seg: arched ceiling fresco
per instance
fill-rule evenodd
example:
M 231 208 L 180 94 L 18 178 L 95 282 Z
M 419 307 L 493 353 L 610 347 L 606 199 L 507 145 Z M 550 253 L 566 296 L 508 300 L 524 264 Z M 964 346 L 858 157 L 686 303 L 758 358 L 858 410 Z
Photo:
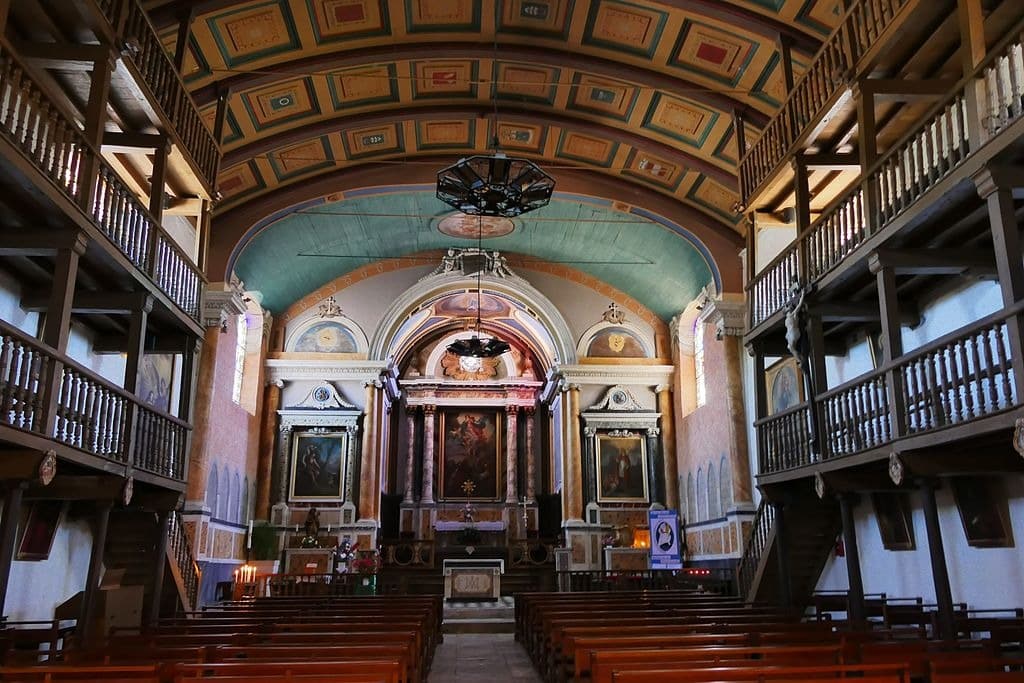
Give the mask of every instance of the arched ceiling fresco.
M 488 150 L 495 135 L 505 152 L 533 158 L 554 176 L 583 169 L 614 181 L 623 193 L 652 192 L 701 217 L 692 230 L 741 236 L 745 228 L 733 208 L 737 200 L 737 120 L 749 145 L 786 96 L 780 46 L 789 45 L 797 78 L 839 18 L 842 0 L 149 0 L 144 3 L 171 53 L 182 35 L 187 36 L 183 74 L 207 122 L 213 127 L 219 97 L 226 102 L 218 216 L 246 210 L 255 200 L 274 211 L 296 204 L 309 182 L 359 172 L 370 165 L 392 167 L 396 178 L 420 165 L 436 170 L 460 157 Z M 233 250 L 239 226 L 219 234 L 215 219 L 211 249 L 223 252 Z M 550 254 L 554 246 L 535 243 L 535 248 Z M 601 195 L 611 201 L 623 199 L 614 192 Z
M 410 256 L 447 248 L 476 246 L 476 237 L 458 238 L 441 223 L 454 213 L 434 196 L 431 186 L 415 188 L 380 188 L 339 201 L 309 206 L 253 230 L 236 254 L 234 269 L 246 284 L 257 283 L 264 296 L 261 304 L 276 314 L 303 295 L 340 276 L 379 259 Z M 635 298 L 665 320 L 684 308 L 707 283 L 721 283 L 707 249 L 690 231 L 661 217 L 619 210 L 604 201 L 558 193 L 549 206 L 512 221 L 512 232 L 491 238 L 491 229 L 485 229 L 482 247 L 511 254 L 530 255 L 519 260 L 527 270 L 531 258 L 563 264 L 597 278 Z M 410 259 L 410 265 L 433 266 L 441 263 L 437 257 L 426 260 Z

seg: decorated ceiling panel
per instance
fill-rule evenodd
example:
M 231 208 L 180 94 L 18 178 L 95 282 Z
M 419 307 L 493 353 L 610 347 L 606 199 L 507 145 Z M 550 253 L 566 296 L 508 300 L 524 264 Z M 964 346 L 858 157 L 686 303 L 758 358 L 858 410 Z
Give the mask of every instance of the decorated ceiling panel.
M 841 0 L 143 0 L 169 52 L 174 54 L 182 17 L 189 17 L 182 72 L 208 126 L 214 127 L 219 99 L 226 94 L 222 140 L 225 152 L 218 183 L 221 217 L 260 197 L 289 207 L 305 183 L 327 174 L 344 174 L 372 164 L 428 164 L 490 150 L 495 139 L 503 150 L 532 158 L 557 178 L 560 168 L 589 169 L 621 181 L 623 201 L 629 201 L 631 186 L 652 190 L 707 218 L 704 228 L 734 235 L 744 229 L 737 215 L 737 115 L 749 146 L 786 96 L 780 36 L 792 47 L 792 69 L 797 79 L 840 17 Z M 214 249 L 233 249 L 232 244 L 218 246 L 214 221 Z M 548 248 L 534 243 L 534 254 Z

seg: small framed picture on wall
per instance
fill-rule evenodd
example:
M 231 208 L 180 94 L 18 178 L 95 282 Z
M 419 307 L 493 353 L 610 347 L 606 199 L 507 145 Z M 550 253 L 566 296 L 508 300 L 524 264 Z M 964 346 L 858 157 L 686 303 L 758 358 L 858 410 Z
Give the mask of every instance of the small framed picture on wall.
M 981 548 L 1002 547 L 1014 547 L 1014 540 L 1010 524 L 1007 498 L 998 481 L 990 477 L 969 476 L 971 477 L 955 477 L 950 480 L 952 489 L 968 545 Z
M 795 358 L 789 357 L 780 360 L 765 369 L 766 390 L 769 415 L 776 414 L 797 406 L 804 400 L 802 375 Z
M 39 561 L 48 559 L 56 533 L 64 513 L 65 502 L 61 500 L 35 501 L 29 506 L 25 517 L 17 547 L 15 560 L 24 561 Z
M 915 540 L 910 503 L 906 494 L 901 492 L 872 493 L 871 499 L 883 546 L 887 550 L 898 551 L 915 550 Z

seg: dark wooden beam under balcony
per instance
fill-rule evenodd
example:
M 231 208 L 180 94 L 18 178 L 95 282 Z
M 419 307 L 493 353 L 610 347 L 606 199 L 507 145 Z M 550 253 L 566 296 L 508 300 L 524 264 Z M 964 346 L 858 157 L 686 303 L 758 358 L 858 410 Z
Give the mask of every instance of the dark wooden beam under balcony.
M 49 485 L 44 486 L 40 483 L 30 485 L 24 496 L 26 500 L 34 499 L 91 500 L 89 501 L 104 500 L 116 501 L 123 500 L 124 488 L 126 481 L 124 477 L 113 475 L 64 475 L 58 474 Z
M 180 354 L 189 352 L 195 346 L 195 339 L 191 336 L 184 333 L 148 335 L 145 345 L 145 353 Z M 105 334 L 95 337 L 93 344 L 92 351 L 97 354 L 122 354 L 128 351 L 128 338 L 123 334 Z
M 167 140 L 165 136 L 156 134 L 130 133 L 108 131 L 104 133 L 102 144 L 102 152 L 121 153 L 144 153 L 151 154 L 166 146 Z
M 993 276 L 997 274 L 994 254 L 991 249 L 975 248 L 919 248 L 915 249 L 878 249 L 869 256 L 868 265 L 871 272 L 876 274 L 884 268 L 892 268 L 897 275 L 960 275 L 969 273 L 980 276 Z
M 20 229 L 16 232 L 8 231 L 0 231 L 0 256 L 42 256 L 51 255 L 59 249 L 84 247 L 88 238 L 80 231 L 69 229 L 64 230 L 42 229 L 28 229 Z
M 923 80 L 901 79 L 866 79 L 860 82 L 862 91 L 865 95 L 872 95 L 876 103 L 887 102 L 907 102 L 932 101 L 952 91 L 956 85 L 956 79 L 931 79 Z
M 111 58 L 111 50 L 109 46 L 93 44 L 73 44 L 50 42 L 28 42 L 15 40 L 11 42 L 21 58 L 42 69 L 56 69 L 64 71 L 92 71 L 96 63 Z
M 144 293 L 113 291 L 89 291 L 76 293 L 72 305 L 72 314 L 128 315 L 140 308 L 142 300 L 148 295 Z M 44 312 L 47 308 L 49 298 L 47 294 L 31 293 L 23 296 L 20 304 L 23 309 L 30 312 Z
M 877 304 L 873 303 L 850 303 L 826 302 L 810 305 L 808 311 L 811 315 L 820 316 L 823 322 L 872 322 L 879 321 L 881 317 Z M 900 321 L 909 325 L 917 324 L 920 319 L 919 313 L 915 310 L 900 310 Z
M 836 153 L 815 153 L 802 155 L 798 157 L 799 161 L 810 171 L 819 170 L 829 170 L 840 171 L 849 170 L 856 171 L 860 170 L 861 166 L 860 160 L 858 154 L 852 153 Z
M 36 479 L 39 475 L 39 466 L 47 453 L 36 449 L 7 447 L 0 450 L 0 481 L 6 480 L 23 481 Z

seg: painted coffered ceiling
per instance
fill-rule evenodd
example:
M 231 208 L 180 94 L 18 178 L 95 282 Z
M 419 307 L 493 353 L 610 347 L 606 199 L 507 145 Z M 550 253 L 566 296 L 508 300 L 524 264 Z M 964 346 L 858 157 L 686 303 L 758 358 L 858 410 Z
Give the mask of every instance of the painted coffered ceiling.
M 745 230 L 733 207 L 737 200 L 737 113 L 749 145 L 786 96 L 779 45 L 789 44 L 797 77 L 841 15 L 839 0 L 233 0 L 150 0 L 144 3 L 168 50 L 174 53 L 180 35 L 188 35 L 183 74 L 208 124 L 213 127 L 219 97 L 226 98 L 218 219 L 229 225 L 255 201 L 276 211 L 306 200 L 308 183 L 334 177 L 340 184 L 369 168 L 392 167 L 396 178 L 419 165 L 419 177 L 450 160 L 489 149 L 495 135 L 505 152 L 535 159 L 555 177 L 586 171 L 615 181 L 624 195 L 652 193 L 676 203 L 684 214 L 700 215 L 693 232 L 739 236 Z M 216 221 L 213 249 L 231 251 L 235 244 L 218 244 Z

